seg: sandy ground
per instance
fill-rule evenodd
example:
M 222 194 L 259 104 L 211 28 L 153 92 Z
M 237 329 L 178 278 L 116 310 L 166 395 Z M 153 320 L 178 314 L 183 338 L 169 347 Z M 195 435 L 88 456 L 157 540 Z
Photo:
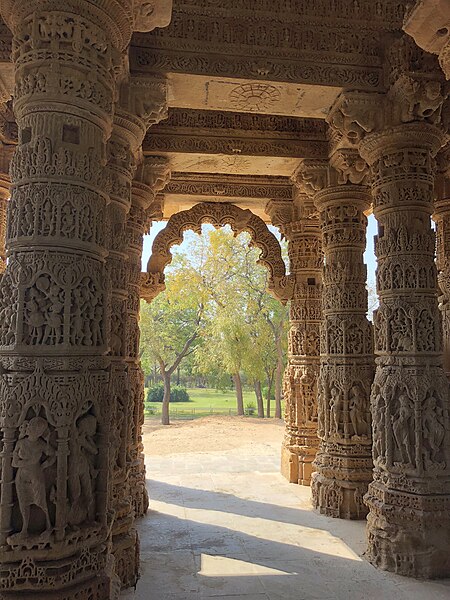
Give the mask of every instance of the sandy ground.
M 167 426 L 147 420 L 143 429 L 143 438 L 146 455 L 165 455 L 182 453 L 220 451 L 230 450 L 244 446 L 256 448 L 266 444 L 277 443 L 281 445 L 284 429 L 283 420 L 250 418 L 246 417 L 211 416 L 189 421 L 176 421 Z

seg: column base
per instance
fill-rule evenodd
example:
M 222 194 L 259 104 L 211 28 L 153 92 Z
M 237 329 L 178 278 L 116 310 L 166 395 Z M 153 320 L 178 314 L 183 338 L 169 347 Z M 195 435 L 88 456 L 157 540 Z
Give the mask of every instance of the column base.
M 368 546 L 364 557 L 378 568 L 405 576 L 426 579 L 450 577 L 450 495 L 432 495 L 422 496 L 389 489 L 379 482 L 370 484 L 365 501 L 370 510 L 367 520 L 367 532 Z
M 113 553 L 115 560 L 115 571 L 120 580 L 122 589 L 135 586 L 139 578 L 139 540 L 137 531 L 133 529 L 125 534 L 113 537 Z
M 76 585 L 64 587 L 57 589 L 37 591 L 37 590 L 16 589 L 15 591 L 0 591 L 0 600 L 119 600 L 120 592 L 120 584 L 116 575 L 107 573 L 99 574 Z M 0 567 L 3 569 L 7 568 L 7 562 Z
M 281 459 L 281 473 L 290 483 L 294 483 L 306 486 L 310 486 L 311 482 L 311 477 L 314 470 L 313 463 L 316 454 L 305 453 L 305 448 L 298 448 L 296 452 L 286 446 L 282 446 Z
M 130 481 L 130 486 L 132 497 L 132 502 L 135 518 L 143 517 L 147 512 L 149 507 L 149 498 L 146 486 L 146 470 L 143 456 L 140 456 L 131 467 L 129 479 Z
M 339 480 L 332 478 L 328 478 L 318 472 L 314 472 L 311 482 L 313 507 L 321 514 L 331 517 L 336 518 L 355 520 L 364 519 L 368 513 L 368 509 L 363 502 L 364 495 L 367 490 L 368 482 L 356 482 Z

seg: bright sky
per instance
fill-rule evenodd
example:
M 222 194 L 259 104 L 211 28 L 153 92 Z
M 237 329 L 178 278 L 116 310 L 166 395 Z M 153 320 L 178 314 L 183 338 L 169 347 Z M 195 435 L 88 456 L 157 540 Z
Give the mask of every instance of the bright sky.
M 376 233 L 376 221 L 373 215 L 370 215 L 368 219 L 367 240 L 367 248 L 364 256 L 368 271 L 368 282 L 369 286 L 373 286 L 375 281 L 375 276 L 376 262 L 374 252 L 374 243 L 373 238 Z M 142 268 L 145 272 L 147 265 L 147 263 L 151 253 L 151 248 L 153 241 L 156 236 L 165 226 L 167 222 L 155 222 L 152 226 L 149 235 L 144 236 L 144 242 L 142 262 Z

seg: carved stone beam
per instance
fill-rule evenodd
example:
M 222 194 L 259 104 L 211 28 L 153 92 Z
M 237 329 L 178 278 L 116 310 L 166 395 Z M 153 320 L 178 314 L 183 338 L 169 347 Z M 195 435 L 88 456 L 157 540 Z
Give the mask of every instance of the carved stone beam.
M 448 0 L 419 0 L 415 4 L 406 16 L 404 21 L 403 30 L 415 40 L 416 44 L 428 52 L 438 55 L 441 67 L 448 79 L 450 79 L 450 14 Z

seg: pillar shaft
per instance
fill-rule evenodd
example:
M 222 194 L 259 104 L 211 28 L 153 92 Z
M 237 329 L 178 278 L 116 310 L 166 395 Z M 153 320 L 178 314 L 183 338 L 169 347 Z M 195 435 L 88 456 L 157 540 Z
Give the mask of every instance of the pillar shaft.
M 372 335 L 372 327 L 367 318 L 366 268 L 363 261 L 366 239 L 366 217 L 364 213 L 370 206 L 370 194 L 365 186 L 349 185 L 328 186 L 315 195 L 315 202 L 320 214 L 325 265 L 323 273 L 323 307 L 324 317 L 322 326 L 319 395 L 319 422 L 318 433 L 321 443 L 314 464 L 316 471 L 312 482 L 313 504 L 321 513 L 334 517 L 356 519 L 364 517 L 367 511 L 362 499 L 372 476 L 370 408 L 369 401 L 374 369 Z
M 28 593 L 37 598 L 89 597 L 97 600 L 115 598 L 120 590 L 110 549 L 111 514 L 109 499 L 110 480 L 109 453 L 113 389 L 110 376 L 109 327 L 112 295 L 106 258 L 108 252 L 109 200 L 105 178 L 106 142 L 111 133 L 118 60 L 131 35 L 130 8 L 126 2 L 114 3 L 115 12 L 105 2 L 95 6 L 89 1 L 61 2 L 21 1 L 4 3 L 4 15 L 14 35 L 13 55 L 16 71 L 15 112 L 20 136 L 10 171 L 12 180 L 7 239 L 9 262 L 0 283 L 1 324 L 0 329 L 2 460 L 2 479 L 0 505 L 0 550 L 2 599 Z
M 443 366 L 448 378 L 450 378 L 450 180 L 445 172 L 441 172 L 435 187 L 437 194 L 437 198 L 434 205 L 434 213 L 433 217 L 436 224 L 436 234 L 437 238 L 436 249 L 436 264 L 438 272 L 438 279 L 440 295 L 439 298 L 439 307 L 441 311 L 443 332 Z M 447 163 L 447 157 L 445 157 L 445 163 Z M 448 167 L 448 163 L 444 166 Z
M 162 218 L 162 201 L 156 194 L 164 188 L 169 179 L 170 173 L 169 164 L 166 159 L 158 157 L 146 157 L 138 168 L 132 188 L 132 205 L 127 221 L 128 259 L 128 288 L 127 321 L 128 334 L 127 355 L 128 370 L 134 409 L 128 455 L 128 463 L 131 499 L 136 517 L 141 517 L 146 513 L 149 501 L 146 486 L 146 476 L 142 437 L 142 428 L 144 421 L 144 376 L 141 368 L 139 352 L 139 320 L 141 285 L 141 268 L 143 236 L 147 233 L 153 219 Z
M 362 142 L 361 152 L 371 166 L 374 212 L 379 224 L 375 247 L 378 261 L 377 283 L 380 305 L 375 316 L 375 344 L 377 367 L 372 393 L 374 480 L 369 487 L 366 502 L 370 510 L 368 518 L 368 559 L 377 566 L 403 574 L 419 577 L 449 576 L 450 570 L 450 485 L 449 386 L 442 365 L 442 338 L 437 297 L 436 265 L 434 261 L 435 237 L 430 224 L 435 166 L 434 157 L 441 144 L 442 135 L 438 128 L 425 122 L 411 122 L 368 135 Z
M 111 365 L 110 385 L 113 395 L 111 404 L 112 418 L 110 453 L 110 466 L 112 478 L 110 508 L 114 516 L 112 531 L 112 551 L 115 558 L 116 571 L 124 587 L 135 585 L 139 574 L 138 552 L 139 542 L 134 524 L 137 495 L 143 494 L 141 504 L 146 504 L 145 475 L 144 469 L 144 483 L 133 478 L 136 427 L 139 432 L 143 424 L 137 421 L 136 412 L 143 411 L 143 382 L 140 371 L 138 345 L 139 341 L 138 315 L 142 248 L 144 228 L 136 232 L 133 226 L 137 220 L 136 194 L 132 194 L 132 184 L 137 168 L 137 163 L 142 161 L 141 145 L 148 127 L 163 117 L 167 110 L 165 81 L 156 79 L 146 80 L 130 77 L 120 87 L 119 100 L 116 106 L 111 137 L 107 147 L 108 158 L 107 175 L 110 203 L 108 208 L 111 226 L 111 233 L 107 263 L 111 280 L 111 336 L 110 343 Z
M 11 160 L 15 146 L 2 143 L 0 143 L 0 273 L 3 273 L 6 267 L 6 233 L 7 211 L 8 202 L 10 197 L 11 191 L 10 192 L 11 183 L 9 175 L 9 171 Z
M 284 374 L 283 391 L 286 404 L 285 413 L 286 430 L 282 448 L 282 474 L 291 482 L 310 486 L 312 464 L 318 448 L 317 427 L 317 382 L 319 371 L 320 349 L 320 338 L 322 275 L 322 255 L 319 223 L 313 203 L 308 196 L 297 191 L 291 221 L 279 227 L 289 243 L 288 248 L 291 275 L 294 279 L 294 296 L 290 303 L 290 328 L 288 338 L 288 363 Z

